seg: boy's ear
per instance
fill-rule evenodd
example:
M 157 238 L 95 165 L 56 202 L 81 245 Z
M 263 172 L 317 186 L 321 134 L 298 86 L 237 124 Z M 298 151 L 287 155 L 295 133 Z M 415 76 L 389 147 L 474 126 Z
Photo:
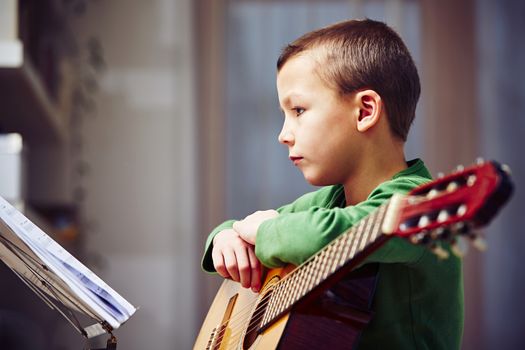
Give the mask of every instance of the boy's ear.
M 378 123 L 379 121 L 382 110 L 382 100 L 379 94 L 373 90 L 368 89 L 356 92 L 356 100 L 358 105 L 359 111 L 359 115 L 357 121 L 357 127 L 358 131 L 362 132 L 366 131 Z

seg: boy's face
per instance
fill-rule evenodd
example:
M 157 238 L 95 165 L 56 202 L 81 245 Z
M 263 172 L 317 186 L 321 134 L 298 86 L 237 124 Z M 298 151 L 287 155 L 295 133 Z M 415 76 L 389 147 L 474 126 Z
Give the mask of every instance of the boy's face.
M 360 149 L 359 134 L 356 123 L 359 116 L 359 107 L 353 95 L 343 98 L 332 88 L 328 86 L 319 76 L 315 69 L 321 69 L 314 53 L 307 51 L 289 59 L 281 69 L 277 76 L 277 87 L 280 106 L 284 114 L 284 123 L 278 141 L 288 147 L 290 160 L 302 171 L 306 180 L 313 185 L 320 186 L 339 184 L 344 184 L 352 175 L 352 171 L 359 162 Z

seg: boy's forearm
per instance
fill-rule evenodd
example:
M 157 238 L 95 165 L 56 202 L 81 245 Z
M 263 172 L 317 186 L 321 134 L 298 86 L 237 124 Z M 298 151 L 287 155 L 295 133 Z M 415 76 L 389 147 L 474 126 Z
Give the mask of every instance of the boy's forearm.
M 334 208 L 330 209 L 315 207 L 305 211 L 281 215 L 277 218 L 265 221 L 259 228 L 255 247 L 257 256 L 266 267 L 277 267 L 290 263 L 296 265 L 301 264 L 331 241 L 349 228 L 374 209 L 372 208 L 354 208 L 350 210 L 343 208 Z
M 407 181 L 395 181 L 397 182 L 386 183 L 377 188 L 366 201 L 354 206 L 343 208 L 335 208 L 313 207 L 304 211 L 286 214 L 282 214 L 278 217 L 262 223 L 258 230 L 255 248 L 256 254 L 264 266 L 271 267 L 277 267 L 290 263 L 298 266 L 305 261 L 341 234 L 345 232 L 388 200 L 394 192 L 406 192 L 416 185 Z M 395 241 L 387 244 L 385 248 L 375 252 L 364 262 L 403 263 L 410 263 L 416 261 L 421 255 L 423 250 L 407 243 Z
M 322 202 L 323 198 L 327 197 L 327 193 L 331 189 L 325 186 L 325 188 L 303 195 L 292 203 L 284 205 L 276 210 L 280 215 L 285 215 L 293 213 L 305 211 L 315 203 Z M 237 220 L 228 220 L 215 228 L 208 237 L 205 247 L 205 252 L 202 261 L 202 268 L 206 271 L 212 273 L 216 272 L 214 268 L 211 254 L 213 247 L 213 239 L 221 230 L 233 228 L 233 223 Z M 271 266 L 269 263 L 267 266 Z

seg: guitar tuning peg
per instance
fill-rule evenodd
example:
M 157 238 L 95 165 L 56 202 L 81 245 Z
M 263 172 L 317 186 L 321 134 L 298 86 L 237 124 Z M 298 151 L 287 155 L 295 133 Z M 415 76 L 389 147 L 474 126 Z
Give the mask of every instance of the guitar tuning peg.
M 449 240 L 451 235 L 451 233 L 450 229 L 443 227 L 438 227 L 434 232 L 435 237 L 434 235 L 433 237 L 434 239 L 445 240 Z
M 449 218 L 449 213 L 445 210 L 441 210 L 438 215 L 437 220 L 440 223 L 442 223 L 448 220 Z
M 447 189 L 446 187 L 447 192 L 453 192 L 458 189 L 459 186 L 458 185 L 456 182 L 452 182 L 448 184 Z
M 453 228 L 453 231 L 458 234 L 465 235 L 470 232 L 470 227 L 464 222 L 459 222 L 455 224 L 454 224 L 452 228 Z M 459 213 L 458 214 L 459 216 Z
M 431 251 L 441 260 L 447 259 L 449 257 L 449 253 L 438 244 L 435 244 L 431 246 Z
M 462 165 L 458 165 L 455 170 L 457 171 L 455 172 L 462 172 L 464 170 L 464 166 Z
M 475 183 L 477 179 L 478 178 L 474 175 L 470 175 L 467 180 L 467 186 L 472 187 Z
M 459 258 L 463 258 L 465 256 L 466 252 L 458 243 L 455 239 L 454 241 L 451 242 L 451 250 L 453 254 Z
M 465 204 L 463 204 L 459 206 L 456 213 L 459 216 L 464 216 L 466 213 L 468 208 L 467 207 Z
M 430 232 L 426 231 L 425 231 L 420 232 L 420 233 L 412 235 L 409 237 L 409 241 L 413 244 L 415 244 L 428 245 L 432 239 L 430 235 Z
M 432 199 L 438 196 L 439 192 L 437 189 L 431 189 L 426 195 L 426 196 L 428 199 Z
M 481 165 L 485 163 L 485 162 L 484 158 L 480 157 L 479 157 L 477 158 L 476 159 L 476 163 L 477 165 Z
M 486 240 L 478 235 L 473 235 L 472 242 L 473 246 L 480 251 L 484 252 L 485 251 L 487 250 L 487 245 Z
M 505 172 L 507 175 L 511 176 L 512 174 L 510 167 L 506 164 L 502 164 L 501 166 L 501 170 Z
M 428 216 L 424 215 L 422 216 L 421 216 L 418 222 L 418 227 L 422 228 L 428 226 L 430 222 L 430 218 Z
M 442 178 L 446 175 L 442 172 L 438 172 L 437 177 L 438 178 Z

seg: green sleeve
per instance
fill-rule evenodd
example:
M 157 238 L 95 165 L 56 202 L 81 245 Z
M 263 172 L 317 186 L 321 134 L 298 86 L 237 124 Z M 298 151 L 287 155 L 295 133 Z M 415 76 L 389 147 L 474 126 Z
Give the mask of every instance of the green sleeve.
M 342 201 L 344 201 L 344 190 L 343 186 L 339 185 L 337 186 L 330 186 L 324 187 L 316 191 L 305 194 L 300 197 L 290 204 L 285 205 L 277 209 L 280 215 L 293 213 L 305 211 L 315 206 L 319 206 L 329 208 L 334 207 L 335 203 Z
M 296 265 L 301 264 L 335 238 L 350 228 L 385 202 L 396 192 L 405 193 L 428 180 L 421 177 L 419 181 L 412 178 L 400 178 L 383 183 L 374 190 L 365 201 L 353 206 L 341 208 L 332 208 L 321 205 L 313 205 L 302 211 L 288 212 L 282 211 L 278 217 L 263 222 L 258 230 L 255 244 L 256 254 L 262 263 L 268 267 L 277 267 L 290 263 Z M 400 239 L 392 239 L 384 246 L 368 258 L 366 262 L 414 262 L 422 255 L 422 249 L 414 246 Z
M 342 186 L 329 186 L 316 191 L 308 193 L 300 197 L 292 203 L 282 206 L 276 210 L 281 214 L 291 213 L 305 210 L 313 205 L 313 203 L 326 203 L 330 206 L 330 199 L 334 198 L 334 193 L 336 196 L 342 194 Z M 209 234 L 205 246 L 205 251 L 201 263 L 202 269 L 207 272 L 212 273 L 216 272 L 214 267 L 212 258 L 213 240 L 216 235 L 221 231 L 227 229 L 231 229 L 235 220 L 228 220 L 218 226 Z

